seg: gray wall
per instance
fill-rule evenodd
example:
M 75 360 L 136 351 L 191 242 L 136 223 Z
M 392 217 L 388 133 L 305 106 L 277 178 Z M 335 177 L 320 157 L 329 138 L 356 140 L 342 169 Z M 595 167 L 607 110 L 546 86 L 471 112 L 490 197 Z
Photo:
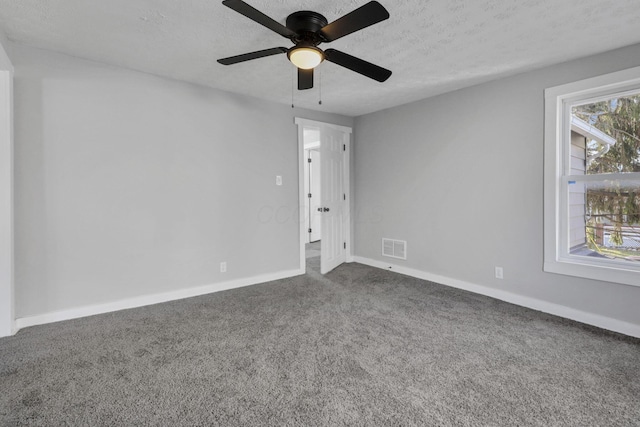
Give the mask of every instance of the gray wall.
M 13 334 L 14 314 L 12 300 L 13 302 L 13 154 L 12 131 L 12 77 L 13 67 L 10 59 L 5 49 L 9 44 L 0 29 L 0 337 Z
M 17 318 L 100 303 L 299 268 L 297 131 L 294 116 L 352 126 L 351 118 L 307 111 L 240 96 L 22 46 L 12 46 L 15 69 L 16 265 L 16 314 Z M 219 273 L 219 262 L 228 262 L 228 273 Z M 284 186 L 275 186 L 275 175 L 283 175 Z M 269 213 L 280 207 L 280 216 L 274 217 Z
M 633 323 L 640 324 L 640 288 L 552 274 L 543 273 L 543 92 L 545 88 L 640 65 L 640 44 L 604 54 L 477 86 L 357 118 L 355 126 L 355 177 L 356 207 L 355 255 L 392 263 L 451 278 L 494 288 Z M 381 237 L 408 240 L 408 259 L 404 261 L 380 257 Z M 504 280 L 494 279 L 494 266 L 504 266 Z
M 9 48 L 10 44 L 4 33 L 0 27 L 0 69 L 5 70 L 13 70 L 13 68 L 10 57 L 11 53 Z

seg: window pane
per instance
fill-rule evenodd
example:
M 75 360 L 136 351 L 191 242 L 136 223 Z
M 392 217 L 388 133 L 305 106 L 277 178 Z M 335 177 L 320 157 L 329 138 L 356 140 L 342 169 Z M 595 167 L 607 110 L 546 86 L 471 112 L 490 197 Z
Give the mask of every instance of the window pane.
M 640 92 L 629 95 L 612 97 L 596 102 L 572 106 L 571 174 L 575 174 L 581 169 L 587 174 L 640 172 Z
M 628 180 L 607 180 L 588 182 L 580 182 L 569 185 L 570 221 L 570 253 L 576 255 L 583 255 L 629 261 L 635 263 L 640 263 L 640 179 L 630 179 Z M 582 210 L 583 216 L 579 214 Z

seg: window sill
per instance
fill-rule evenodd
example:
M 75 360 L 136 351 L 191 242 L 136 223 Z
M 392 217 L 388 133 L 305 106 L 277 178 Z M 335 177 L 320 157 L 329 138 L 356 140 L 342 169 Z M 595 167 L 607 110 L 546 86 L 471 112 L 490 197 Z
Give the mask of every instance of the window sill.
M 546 272 L 609 282 L 634 286 L 640 286 L 640 271 L 632 268 L 624 268 L 617 266 L 594 265 L 581 259 L 584 257 L 576 256 L 565 259 L 556 261 L 545 261 L 543 269 Z

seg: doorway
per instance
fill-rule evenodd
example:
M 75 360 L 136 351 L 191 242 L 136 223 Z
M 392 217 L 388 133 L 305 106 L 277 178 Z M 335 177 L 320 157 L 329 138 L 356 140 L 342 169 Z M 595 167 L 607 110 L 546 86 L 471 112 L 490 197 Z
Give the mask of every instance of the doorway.
M 351 128 L 320 122 L 296 118 L 298 128 L 300 172 L 299 171 L 300 205 L 301 210 L 300 221 L 300 269 L 306 272 L 308 268 L 323 274 L 350 260 L 350 205 L 349 172 Z
M 319 129 L 304 128 L 304 176 L 305 210 L 304 214 L 305 226 L 307 230 L 306 239 L 306 243 L 311 243 L 320 242 L 321 238 L 321 215 L 318 210 L 321 206 L 321 165 L 320 142 L 320 133 Z
M 313 271 L 319 273 L 320 267 L 322 228 L 321 207 L 321 165 L 320 142 L 320 129 L 308 127 L 303 128 L 304 150 L 304 195 L 305 202 L 304 206 L 305 234 L 305 256 L 307 272 Z

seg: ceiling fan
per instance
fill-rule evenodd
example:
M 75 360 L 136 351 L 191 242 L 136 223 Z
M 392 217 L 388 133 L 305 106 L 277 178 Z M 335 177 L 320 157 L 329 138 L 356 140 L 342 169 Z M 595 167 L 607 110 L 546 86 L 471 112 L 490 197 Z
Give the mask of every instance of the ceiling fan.
M 311 11 L 297 11 L 287 17 L 285 26 L 274 20 L 241 0 L 224 0 L 222 4 L 228 7 L 292 41 L 295 45 L 291 48 L 277 47 L 225 58 L 217 60 L 220 64 L 229 65 L 282 53 L 287 53 L 288 58 L 298 69 L 298 90 L 312 89 L 313 85 L 314 68 L 324 60 L 329 61 L 380 82 L 386 81 L 391 75 L 391 71 L 353 56 L 334 49 L 327 49 L 323 50 L 317 47 L 322 43 L 331 42 L 389 18 L 389 13 L 378 1 L 372 1 L 330 23 L 321 14 Z

